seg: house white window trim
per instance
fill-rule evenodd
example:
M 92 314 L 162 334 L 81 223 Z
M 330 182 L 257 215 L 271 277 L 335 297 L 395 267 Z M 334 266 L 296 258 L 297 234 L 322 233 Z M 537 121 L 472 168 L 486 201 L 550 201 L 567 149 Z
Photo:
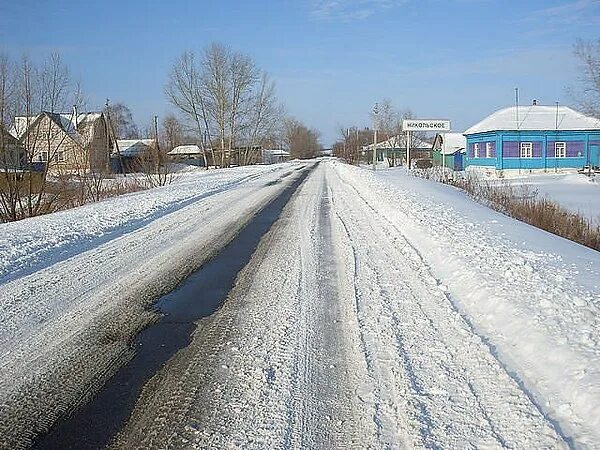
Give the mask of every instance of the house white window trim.
M 533 151 L 533 143 L 531 142 L 521 142 L 520 145 L 520 157 L 523 158 L 532 158 L 533 156 L 532 149 Z
M 474 143 L 473 146 L 473 157 L 475 158 L 479 158 L 479 143 Z
M 554 144 L 555 158 L 566 158 L 566 142 L 562 141 L 563 142 L 555 142 Z
M 58 150 L 56 153 L 56 161 L 59 162 L 65 162 L 65 152 L 63 151 Z
M 48 162 L 48 151 L 40 151 L 38 158 L 39 162 Z
M 492 158 L 492 147 L 493 143 L 491 142 L 486 142 L 485 149 L 485 154 L 486 158 Z

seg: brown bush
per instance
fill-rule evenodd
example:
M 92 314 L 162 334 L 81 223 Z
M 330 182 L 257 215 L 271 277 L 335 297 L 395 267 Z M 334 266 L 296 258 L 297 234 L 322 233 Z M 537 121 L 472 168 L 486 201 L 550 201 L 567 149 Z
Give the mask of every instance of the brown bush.
M 593 249 L 600 251 L 600 225 L 596 225 L 589 219 L 579 214 L 571 212 L 547 197 L 540 197 L 537 191 L 527 186 L 515 186 L 503 181 L 499 185 L 497 181 L 492 182 L 471 174 L 460 176 L 451 177 L 427 176 L 417 171 L 416 175 L 446 183 L 457 187 L 463 190 L 476 200 L 511 217 Z

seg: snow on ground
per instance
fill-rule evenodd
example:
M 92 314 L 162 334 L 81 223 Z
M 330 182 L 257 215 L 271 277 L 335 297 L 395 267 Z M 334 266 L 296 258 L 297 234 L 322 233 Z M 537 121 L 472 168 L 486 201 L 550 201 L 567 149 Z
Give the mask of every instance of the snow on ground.
M 143 327 L 153 320 L 155 314 L 145 309 L 152 301 L 170 290 L 233 237 L 255 212 L 273 198 L 297 176 L 302 165 L 283 164 L 279 165 L 193 173 L 173 185 L 141 192 L 54 214 L 1 225 L 3 277 L 0 289 L 0 448 L 19 448 L 48 427 L 54 420 L 91 394 L 122 364 L 133 355 L 128 341 Z
M 301 186 L 240 275 L 224 306 L 200 322 L 190 345 L 181 351 L 147 384 L 131 418 L 114 443 L 115 448 L 580 448 L 595 449 L 600 441 L 600 323 L 600 253 L 532 227 L 484 207 L 452 187 L 406 175 L 404 169 L 368 170 L 324 160 Z M 40 270 L 6 281 L 0 288 L 0 405 L 0 446 L 48 423 L 94 379 L 106 379 L 113 368 L 131 356 L 126 341 L 133 331 L 151 320 L 142 311 L 148 300 L 171 288 L 210 255 L 257 209 L 295 177 L 286 175 L 294 166 L 284 165 L 269 172 L 204 196 L 190 194 L 170 211 L 168 203 L 148 222 L 134 222 L 132 231 L 116 236 L 46 267 L 45 256 L 30 259 Z
M 93 248 L 110 240 L 139 228 L 156 219 L 205 197 L 268 173 L 281 170 L 284 166 L 278 165 L 240 167 L 233 170 L 226 169 L 206 171 L 198 170 L 180 175 L 172 185 L 125 195 L 74 209 L 12 223 L 0 224 L 0 284 L 34 272 L 66 258 Z
M 600 225 L 600 179 L 596 176 L 595 178 L 591 178 L 585 175 L 572 173 L 573 174 L 537 174 L 525 177 L 521 176 L 504 180 L 511 185 L 527 186 L 537 191 L 540 197 L 546 197 L 555 201 L 565 208 L 573 212 L 578 213 L 588 218 L 594 222 Z
M 446 185 L 408 176 L 402 169 L 381 170 L 375 174 L 366 170 L 340 165 L 337 170 L 373 208 L 402 231 L 412 245 L 417 249 L 465 318 L 482 337 L 507 370 L 531 397 L 550 421 L 556 424 L 561 433 L 573 440 L 582 448 L 594 448 L 600 441 L 600 357 L 600 253 L 512 219 L 471 201 L 463 192 Z
M 114 443 L 114 448 L 146 447 L 169 448 L 567 448 L 570 436 L 534 397 L 514 371 L 515 367 L 500 359 L 490 341 L 477 329 L 449 291 L 455 288 L 438 277 L 421 241 L 431 241 L 429 226 L 440 226 L 440 221 L 429 217 L 443 206 L 428 185 L 410 185 L 414 178 L 404 176 L 398 185 L 395 170 L 377 174 L 338 163 L 322 162 L 299 190 L 276 225 L 262 241 L 248 266 L 240 272 L 236 285 L 221 309 L 199 323 L 192 342 L 149 382 L 129 422 Z M 585 415 L 575 438 L 584 444 L 595 437 L 594 417 Z M 461 214 L 452 211 L 443 223 L 448 232 L 465 226 L 460 239 L 469 231 Z M 465 197 L 449 196 L 446 201 L 462 204 L 467 212 L 475 205 Z M 481 209 L 482 227 L 498 214 Z M 438 245 L 453 246 L 452 237 L 446 236 Z

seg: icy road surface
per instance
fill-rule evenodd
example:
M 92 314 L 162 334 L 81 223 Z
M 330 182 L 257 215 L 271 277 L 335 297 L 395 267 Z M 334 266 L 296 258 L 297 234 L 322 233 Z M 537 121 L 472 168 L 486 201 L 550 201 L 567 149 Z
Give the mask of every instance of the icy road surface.
M 130 419 L 111 445 L 120 449 L 149 448 L 323 448 L 390 449 L 437 448 L 593 449 L 600 445 L 599 275 L 600 254 L 478 206 L 453 188 L 410 177 L 400 170 L 368 171 L 325 159 L 310 173 L 261 242 L 219 311 L 200 321 L 189 346 L 178 352 L 145 386 Z M 55 219 L 73 233 L 53 251 L 34 243 L 34 257 L 20 247 L 18 231 L 8 245 L 5 282 L 0 288 L 0 447 L 18 447 L 96 391 L 99 385 L 133 356 L 127 340 L 153 318 L 146 305 L 169 290 L 229 241 L 257 210 L 294 181 L 304 164 L 231 170 L 214 184 L 201 177 L 156 192 L 161 200 L 154 206 L 152 192 L 127 198 L 135 217 L 121 234 L 109 225 L 128 217 L 125 203 L 116 208 L 80 209 L 66 214 L 73 222 L 50 217 L 37 219 L 28 224 L 43 237 Z M 86 216 L 106 225 L 106 233 L 86 230 L 81 223 Z M 88 232 L 91 244 L 78 254 L 74 242 Z M 18 275 L 10 276 L 11 263 L 18 269 Z
M 598 443 L 597 416 L 591 412 L 599 408 L 596 315 L 598 254 L 529 228 L 529 233 L 539 237 L 537 244 L 548 245 L 549 262 L 537 263 L 543 256 L 515 246 L 509 237 L 487 257 L 520 258 L 512 278 L 496 274 L 517 284 L 513 292 L 496 291 L 492 306 L 486 301 L 471 313 L 468 293 L 477 291 L 461 273 L 466 270 L 479 274 L 482 267 L 462 268 L 453 275 L 463 287 L 464 304 L 453 297 L 452 289 L 438 274 L 451 269 L 453 240 L 443 235 L 450 232 L 459 241 L 486 224 L 467 226 L 468 210 L 478 208 L 465 197 L 451 192 L 437 199 L 419 198 L 423 193 L 434 196 L 436 191 L 405 176 L 401 184 L 339 163 L 323 162 L 314 170 L 289 203 L 279 221 L 263 239 L 249 265 L 241 273 L 223 308 L 200 322 L 191 343 L 148 383 L 129 422 L 113 443 L 113 448 L 447 448 L 594 448 Z M 553 309 L 547 313 L 548 323 L 536 324 L 545 313 L 524 317 L 521 312 L 532 300 L 520 297 L 521 291 L 543 287 L 534 271 L 556 261 L 561 250 L 565 250 L 565 260 L 584 271 L 586 283 L 562 279 L 563 293 L 573 294 L 566 298 L 549 296 Z M 573 375 L 568 367 L 546 366 L 551 354 L 536 359 L 536 348 L 513 339 L 526 339 L 521 329 L 531 328 L 533 345 L 545 352 L 555 350 L 569 362 L 586 362 L 588 371 L 576 380 L 564 378 L 562 390 L 553 383 L 559 378 Z M 445 230 L 428 230 L 427 226 L 440 226 L 439 220 L 425 217 L 441 208 L 440 200 L 467 205 L 464 210 L 443 216 Z M 590 342 L 568 344 L 571 335 L 556 343 L 555 335 L 576 334 L 582 326 Z M 587 298 L 585 312 L 579 313 L 564 303 Z M 487 210 L 483 218 L 506 224 L 509 219 Z M 435 258 L 432 248 L 446 251 L 449 266 Z M 489 272 L 498 271 L 503 265 L 491 258 Z M 416 243 L 407 234 L 429 241 L 430 247 Z M 566 317 L 562 324 L 553 320 L 562 308 Z M 510 338 L 501 334 L 510 330 L 522 332 Z M 488 250 L 480 249 L 465 256 L 483 255 Z M 525 226 L 510 220 L 517 233 Z M 484 318 L 479 315 L 484 306 L 489 312 Z M 496 320 L 497 330 L 487 327 Z M 485 276 L 479 282 L 487 288 Z
M 233 238 L 240 228 L 262 207 L 275 197 L 298 176 L 305 163 L 294 163 L 187 174 L 172 185 L 124 196 L 51 215 L 0 225 L 0 391 L 0 448 L 19 448 L 26 445 L 79 403 L 86 402 L 111 375 L 134 355 L 129 343 L 137 332 L 155 319 L 156 314 L 147 310 L 149 304 L 171 289 Z

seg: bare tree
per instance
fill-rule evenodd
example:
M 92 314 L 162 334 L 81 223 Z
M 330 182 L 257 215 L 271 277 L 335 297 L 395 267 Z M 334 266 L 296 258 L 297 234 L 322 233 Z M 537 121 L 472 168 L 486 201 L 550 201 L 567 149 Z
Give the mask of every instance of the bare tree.
M 57 121 L 73 122 L 74 117 L 67 118 L 63 116 L 53 115 L 54 111 L 68 104 L 70 84 L 69 71 L 58 54 L 52 54 L 39 69 L 27 56 L 23 56 L 18 64 L 10 64 L 7 57 L 0 58 L 0 99 L 1 121 L 3 126 L 0 130 L 3 163 L 2 178 L 0 185 L 0 215 L 3 220 L 16 220 L 54 211 L 72 200 L 70 193 L 65 191 L 59 173 L 49 177 L 49 168 L 64 155 L 59 150 L 66 137 Z M 12 133 L 19 137 L 19 142 L 6 132 L 6 128 L 12 128 Z M 46 111 L 51 115 L 42 114 Z
M 589 41 L 578 39 L 574 47 L 574 53 L 580 64 L 579 86 L 570 90 L 570 94 L 577 103 L 579 108 L 585 113 L 596 118 L 600 118 L 600 38 L 596 41 Z
M 201 69 L 197 66 L 196 58 L 193 52 L 185 52 L 176 62 L 169 76 L 169 82 L 165 88 L 165 92 L 170 102 L 181 111 L 190 123 L 203 152 L 205 166 L 208 170 L 208 161 L 207 157 L 208 145 L 210 141 L 210 127 L 209 123 L 210 119 L 206 105 L 204 95 L 202 88 Z M 213 163 L 215 163 L 215 158 L 214 149 L 210 146 Z M 207 140 L 205 136 L 209 137 Z
M 116 103 L 106 107 L 110 109 L 110 114 L 107 115 L 110 117 L 111 125 L 118 140 L 119 139 L 136 139 L 140 137 L 140 133 L 138 127 L 133 119 L 132 113 L 128 106 L 122 103 Z
M 226 135 L 228 127 L 227 123 L 230 116 L 231 103 L 232 97 L 229 68 L 230 64 L 230 50 L 221 44 L 217 43 L 213 43 L 205 49 L 203 57 L 202 88 L 205 94 L 208 111 L 215 124 L 220 152 L 220 166 L 224 167 L 225 161 Z
M 290 118 L 285 121 L 284 130 L 285 128 L 285 140 L 291 156 L 292 158 L 307 159 L 316 157 L 321 147 L 319 143 L 319 135 L 318 131 L 310 129 L 296 119 Z
M 40 78 L 41 109 L 46 111 L 53 112 L 62 111 L 66 109 L 67 92 L 70 85 L 70 72 L 68 68 L 62 61 L 60 54 L 56 53 L 51 53 L 44 65 L 41 71 Z
M 184 136 L 183 127 L 182 125 L 174 115 L 170 114 L 165 117 L 162 122 L 162 141 L 167 152 L 180 145 L 183 143 Z
M 245 132 L 244 134 L 246 145 L 241 154 L 241 164 L 248 164 L 257 159 L 256 149 L 259 145 L 276 142 L 276 135 L 281 134 L 281 127 L 285 112 L 283 106 L 277 103 L 275 91 L 275 84 L 271 81 L 266 73 L 263 73 L 260 78 L 259 85 L 249 103 L 246 115 Z
M 283 110 L 276 102 L 274 85 L 267 75 L 259 70 L 255 63 L 249 56 L 234 52 L 230 48 L 214 42 L 204 50 L 201 60 L 197 62 L 194 54 L 188 51 L 180 57 L 171 71 L 170 78 L 165 90 L 171 103 L 179 109 L 193 126 L 203 149 L 210 147 L 213 164 L 223 167 L 229 166 L 235 157 L 238 164 L 247 164 L 255 160 L 257 147 L 271 138 L 281 120 Z M 218 148 L 218 158 L 214 152 Z

